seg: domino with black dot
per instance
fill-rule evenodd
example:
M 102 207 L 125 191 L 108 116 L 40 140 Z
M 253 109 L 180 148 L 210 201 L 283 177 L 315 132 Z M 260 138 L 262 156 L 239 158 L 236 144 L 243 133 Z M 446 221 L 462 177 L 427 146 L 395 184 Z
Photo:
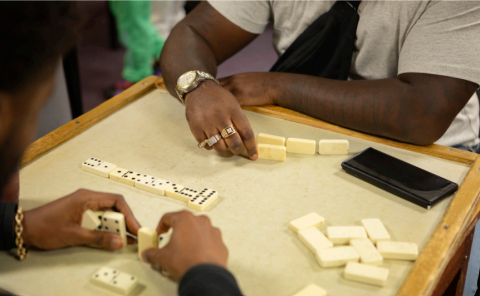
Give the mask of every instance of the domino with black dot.
M 94 174 L 102 177 L 107 178 L 109 177 L 109 173 L 114 170 L 117 166 L 114 164 L 109 163 L 104 161 L 93 157 L 86 160 L 82 163 L 82 168 L 83 170 Z
M 206 188 L 205 188 L 201 191 L 195 196 L 190 200 L 188 202 L 188 207 L 194 209 L 194 210 L 203 211 L 212 203 L 218 198 L 218 192 L 214 190 Z
M 105 211 L 102 217 L 102 223 L 101 227 L 102 227 L 101 231 L 111 232 L 117 234 L 122 238 L 123 242 L 123 246 L 124 248 L 127 244 L 126 229 L 125 219 L 123 214 L 121 213 L 110 211 Z
M 96 271 L 91 278 L 92 283 L 102 287 L 110 290 L 110 291 L 126 295 L 130 294 L 138 285 L 138 279 L 134 276 L 109 267 L 103 267 Z

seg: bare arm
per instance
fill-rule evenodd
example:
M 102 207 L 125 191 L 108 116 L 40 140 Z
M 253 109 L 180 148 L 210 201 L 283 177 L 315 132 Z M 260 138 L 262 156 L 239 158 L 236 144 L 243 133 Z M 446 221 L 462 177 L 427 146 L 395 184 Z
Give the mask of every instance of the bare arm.
M 455 117 L 466 104 L 478 87 L 477 84 L 460 79 L 436 75 L 416 73 L 406 73 L 390 79 L 350 81 L 339 81 L 298 74 L 280 73 L 245 73 L 223 79 L 221 83 L 234 94 L 242 105 L 277 104 L 326 121 L 357 130 L 419 145 L 429 145 L 439 139 L 445 132 Z M 261 91 L 266 84 L 268 91 Z
M 175 88 L 177 79 L 182 74 L 191 70 L 201 70 L 216 76 L 217 66 L 219 64 L 240 50 L 254 39 L 257 35 L 245 31 L 232 23 L 215 10 L 208 2 L 203 2 L 175 27 L 166 42 L 162 52 L 160 62 L 167 89 L 172 95 L 176 97 Z M 254 134 L 247 119 L 233 95 L 212 81 L 206 81 L 194 90 L 185 95 L 186 117 L 193 135 L 198 142 L 202 141 L 217 134 L 227 126 L 234 125 L 237 130 L 236 134 L 217 143 L 212 147 L 218 151 L 229 149 L 236 154 L 242 153 L 245 146 L 251 159 L 255 160 L 258 156 Z

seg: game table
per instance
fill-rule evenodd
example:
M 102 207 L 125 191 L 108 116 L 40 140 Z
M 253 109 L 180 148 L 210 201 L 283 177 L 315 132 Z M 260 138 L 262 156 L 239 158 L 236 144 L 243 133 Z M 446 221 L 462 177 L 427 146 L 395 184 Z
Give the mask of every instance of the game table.
M 448 290 L 461 296 L 475 222 L 479 219 L 480 161 L 476 154 L 438 145 L 421 147 L 369 135 L 343 128 L 276 106 L 250 107 L 244 109 L 254 131 L 289 137 L 316 139 L 347 139 L 350 143 L 349 155 L 316 156 L 288 154 L 285 162 L 263 160 L 251 161 L 242 156 L 198 149 L 184 116 L 184 106 L 166 92 L 161 78 L 150 76 L 124 92 L 33 143 L 24 156 L 20 173 L 20 205 L 27 210 L 44 204 L 81 188 L 123 194 L 141 225 L 155 228 L 163 213 L 188 209 L 186 203 L 164 196 L 159 196 L 82 171 L 81 162 L 93 156 L 129 169 L 179 183 L 194 188 L 206 187 L 218 190 L 221 196 L 204 212 L 221 231 L 230 253 L 229 268 L 236 277 L 245 295 L 266 295 L 287 296 L 293 294 L 308 284 L 315 283 L 327 290 L 328 295 L 403 295 L 441 295 Z M 86 247 L 75 247 L 52 251 L 31 250 L 27 259 L 21 263 L 7 253 L 0 253 L 0 287 L 17 295 L 117 295 L 89 283 L 91 275 L 102 266 L 109 266 L 137 276 L 141 285 L 134 295 L 177 295 L 177 284 L 166 278 L 138 259 L 135 244 L 120 251 L 110 251 Z M 362 218 L 380 218 L 395 241 L 416 242 L 421 252 L 416 262 L 385 260 L 382 266 L 390 269 L 386 287 L 377 287 L 345 280 L 342 276 L 343 268 L 320 268 L 314 256 L 288 227 L 289 221 L 314 211 L 326 218 L 325 224 L 320 230 L 324 232 L 326 226 L 359 225 Z M 341 162 L 368 147 L 372 147 L 458 183 L 460 187 L 458 191 L 429 210 L 424 209 L 347 174 L 340 167 Z

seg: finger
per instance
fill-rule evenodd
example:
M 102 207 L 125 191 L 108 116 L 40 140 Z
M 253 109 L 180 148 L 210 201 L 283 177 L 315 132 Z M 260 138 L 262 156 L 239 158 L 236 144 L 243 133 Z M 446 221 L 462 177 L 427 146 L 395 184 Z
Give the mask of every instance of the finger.
M 128 230 L 132 233 L 136 235 L 138 230 L 141 226 L 134 216 L 133 213 L 123 197 L 123 196 L 115 194 L 103 193 L 98 192 L 94 192 L 94 195 L 92 196 L 97 202 L 99 209 L 103 209 L 110 208 L 117 210 L 125 216 L 125 220 Z
M 241 153 L 244 149 L 245 148 L 242 139 L 239 134 L 238 132 L 226 138 L 224 138 L 224 140 L 228 148 L 233 154 L 237 155 Z M 234 124 L 230 123 L 225 125 L 224 126 L 224 127 L 220 129 L 221 131 L 222 129 Z
M 244 145 L 251 160 L 256 160 L 258 157 L 257 143 L 256 142 L 255 135 L 252 129 L 248 120 L 242 110 L 240 110 L 239 114 L 232 118 L 237 131 L 242 139 Z
M 79 245 L 92 244 L 107 249 L 115 250 L 122 249 L 124 244 L 122 238 L 118 235 L 114 233 L 109 232 L 97 231 L 90 230 L 78 227 L 75 231 L 73 235 L 74 239 L 74 245 Z
M 170 228 L 173 228 L 174 231 L 179 220 L 183 219 L 185 220 L 188 218 L 192 218 L 190 217 L 194 215 L 187 211 L 180 211 L 178 212 L 173 212 L 164 214 L 160 220 L 156 230 L 159 235 L 168 232 Z
M 152 264 L 158 264 L 161 270 L 161 268 L 165 268 L 165 263 L 166 253 L 165 248 L 159 249 L 152 248 L 148 248 L 142 252 L 142 260 L 145 262 Z
M 212 146 L 211 147 L 217 151 L 220 152 L 228 150 L 225 142 L 221 137 L 221 134 L 220 136 L 220 140 Z M 208 138 L 221 133 L 218 130 L 214 129 L 206 132 Z

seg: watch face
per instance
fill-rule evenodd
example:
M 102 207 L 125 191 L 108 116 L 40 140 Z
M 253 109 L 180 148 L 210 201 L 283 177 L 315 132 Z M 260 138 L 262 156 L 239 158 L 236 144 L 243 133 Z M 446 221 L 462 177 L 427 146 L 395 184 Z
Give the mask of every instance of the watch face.
M 189 71 L 189 72 L 182 74 L 177 81 L 177 86 L 180 88 L 185 88 L 192 84 L 195 81 L 197 74 L 195 71 Z

